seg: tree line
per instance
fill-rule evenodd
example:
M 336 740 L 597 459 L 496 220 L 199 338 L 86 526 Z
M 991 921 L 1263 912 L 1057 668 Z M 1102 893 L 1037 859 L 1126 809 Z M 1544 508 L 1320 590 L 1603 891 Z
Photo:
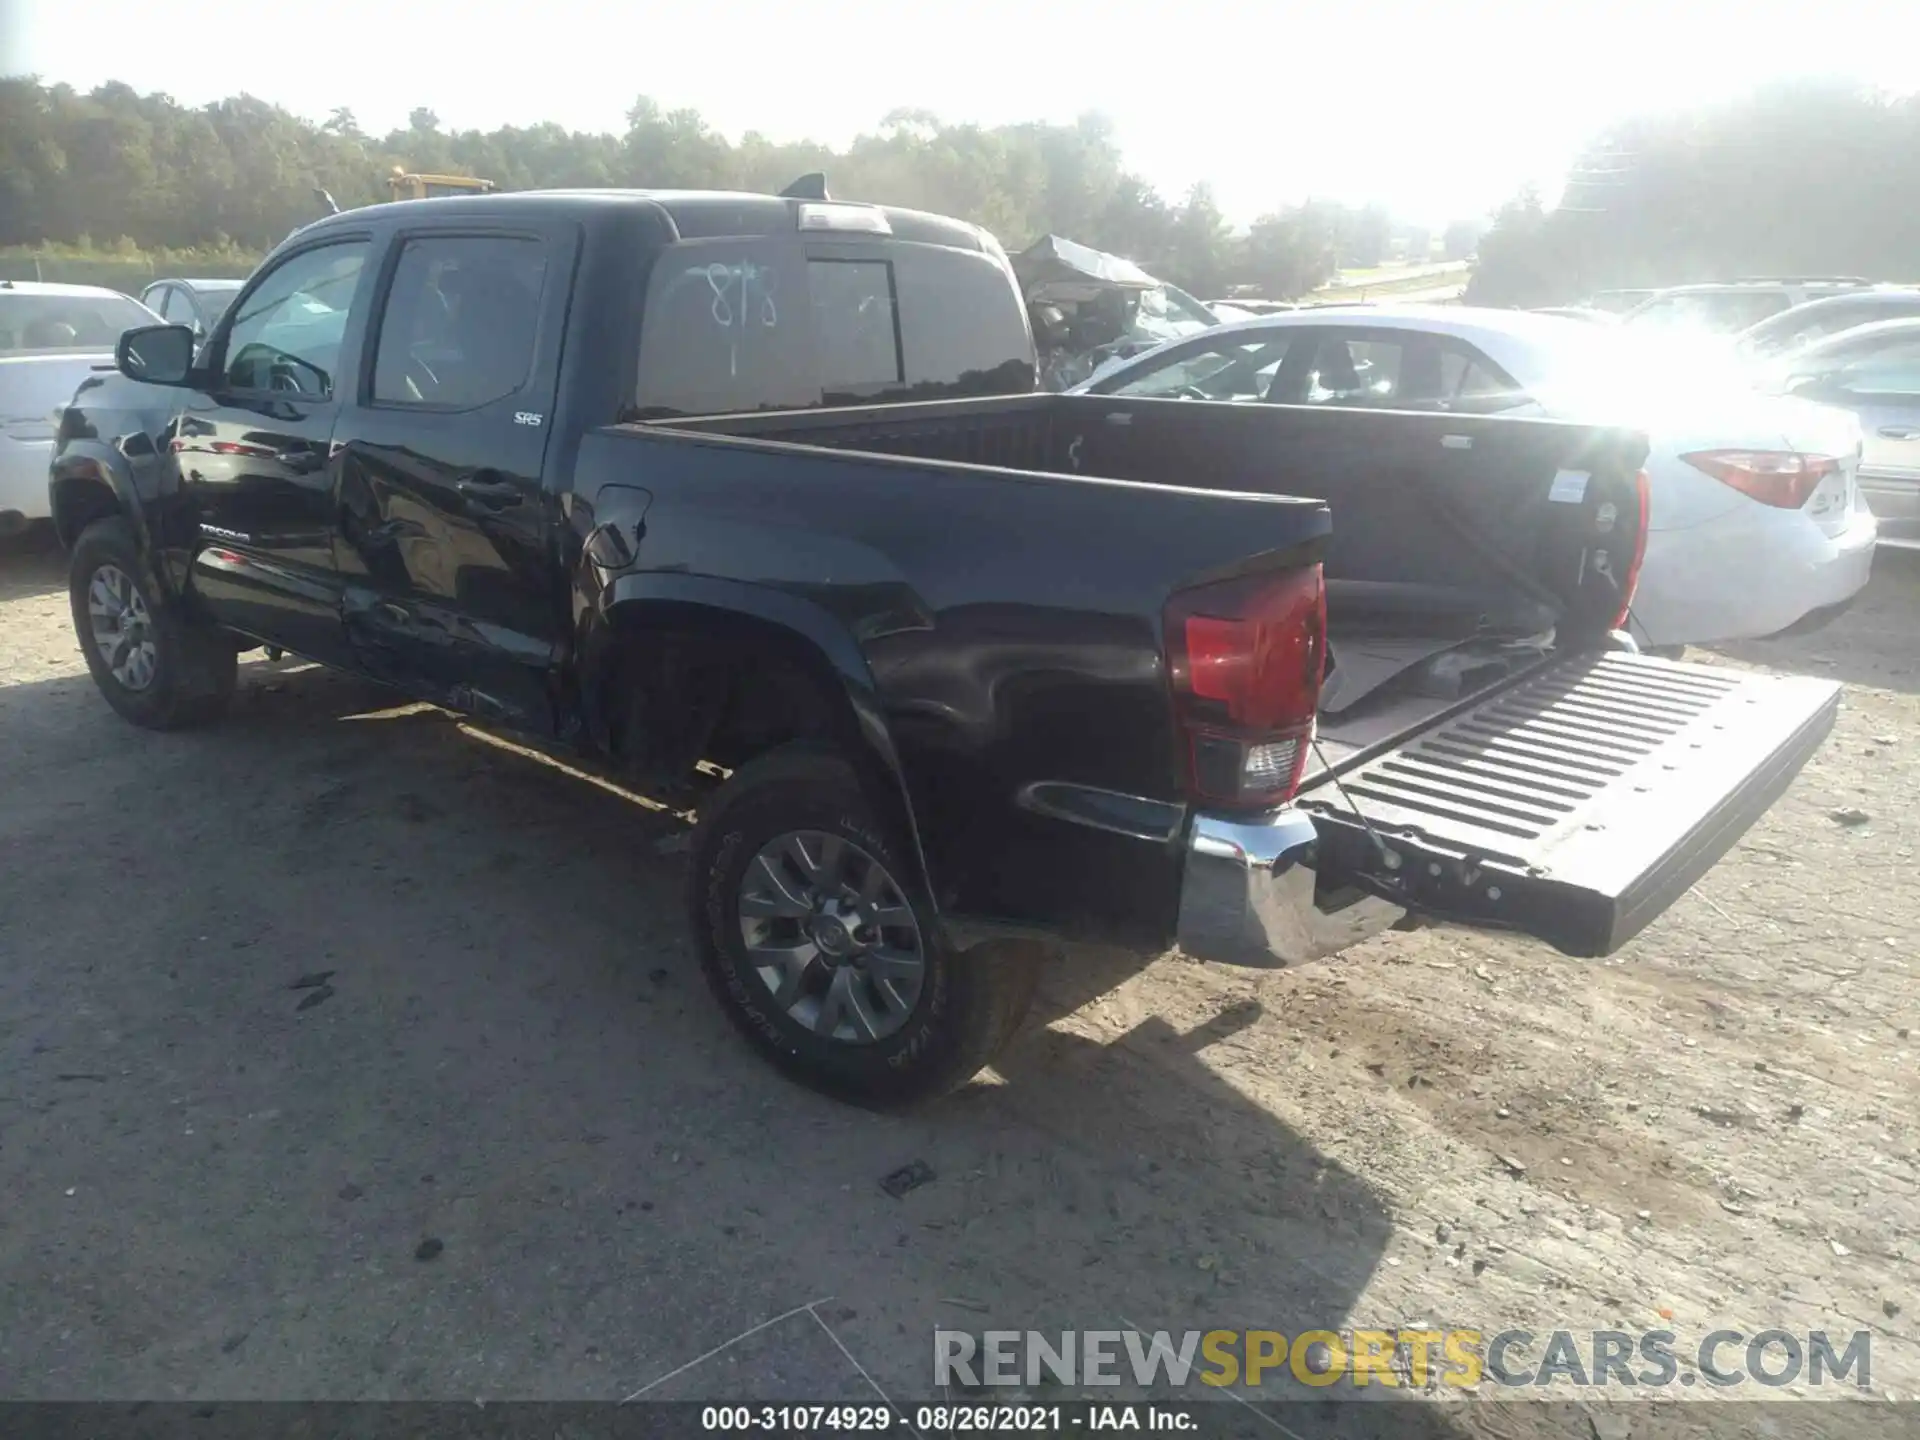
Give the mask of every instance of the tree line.
M 1458 256 L 1471 250 L 1478 227 L 1463 223 L 1440 237 L 1397 223 L 1385 209 L 1314 202 L 1282 207 L 1236 232 L 1204 183 L 1171 200 L 1126 167 L 1110 123 L 1092 114 L 1073 124 L 950 125 L 925 112 L 899 109 L 842 151 L 811 143 L 782 143 L 753 132 L 731 141 L 689 109 L 665 110 L 644 96 L 630 107 L 624 134 L 579 133 L 552 124 L 450 131 L 429 108 L 414 109 L 406 126 L 375 137 L 345 108 L 318 124 L 246 95 L 195 108 L 115 82 L 90 92 L 18 77 L 0 80 L 0 247 L 63 244 L 106 250 L 197 249 L 257 255 L 321 212 L 313 190 L 324 187 L 344 209 L 385 200 L 391 169 L 482 176 L 504 189 L 563 187 L 692 187 L 776 191 L 807 171 L 824 170 L 834 196 L 926 209 L 979 222 L 1012 251 L 1049 232 L 1115 252 L 1205 298 L 1242 284 L 1278 298 L 1300 294 L 1327 280 L 1339 266 L 1369 266 L 1401 253 L 1423 260 L 1438 237 Z
M 1594 139 L 1574 163 L 1560 201 L 1549 208 L 1536 191 L 1525 190 L 1497 213 L 1481 247 L 1466 299 L 1474 304 L 1535 305 L 1569 302 L 1599 289 L 1656 286 L 1764 275 L 1856 275 L 1875 280 L 1920 281 L 1920 96 L 1889 97 L 1834 83 L 1784 83 L 1705 110 L 1630 118 Z

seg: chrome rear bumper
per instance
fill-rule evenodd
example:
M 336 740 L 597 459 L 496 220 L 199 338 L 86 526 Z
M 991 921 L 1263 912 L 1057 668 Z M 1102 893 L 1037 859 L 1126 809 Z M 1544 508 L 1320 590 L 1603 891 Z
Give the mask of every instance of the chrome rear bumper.
M 1369 895 L 1355 895 L 1335 909 L 1323 911 L 1316 899 L 1318 838 L 1312 817 L 1290 807 L 1259 816 L 1231 817 L 1202 812 L 1194 817 L 1189 837 L 1177 926 L 1177 943 L 1182 952 L 1201 960 L 1265 968 L 1282 967 L 1331 955 L 1391 926 L 1405 914 L 1402 908 Z

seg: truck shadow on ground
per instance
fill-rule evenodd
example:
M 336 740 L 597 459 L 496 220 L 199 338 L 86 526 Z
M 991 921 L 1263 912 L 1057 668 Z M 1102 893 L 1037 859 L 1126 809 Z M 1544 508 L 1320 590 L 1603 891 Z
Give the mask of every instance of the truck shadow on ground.
M 66 559 L 50 529 L 36 528 L 22 535 L 0 538 L 0 603 L 62 592 L 67 586 Z
M 17 1079 L 0 1173 L 24 1233 L 62 1225 L 63 1248 L 15 1247 L 0 1262 L 6 1290 L 52 1304 L 9 1374 L 16 1392 L 364 1397 L 618 1396 L 801 1302 L 830 1294 L 836 1336 L 895 1398 L 929 1397 L 932 1329 L 1333 1328 L 1377 1318 L 1353 1314 L 1394 1232 L 1383 1198 L 1209 1068 L 1202 1053 L 1258 1016 L 1232 1007 L 1183 1032 L 1154 1018 L 1109 1044 L 1044 1023 L 1140 966 L 1115 956 L 1049 978 L 1048 1005 L 991 1075 L 951 1099 L 906 1115 L 874 1116 L 784 1083 L 736 1039 L 702 982 L 681 915 L 683 824 L 466 732 L 444 715 L 327 671 L 250 663 L 231 719 L 209 731 L 157 737 L 121 724 L 79 676 L 0 690 L 0 777 L 10 797 L 0 898 L 0 1060 Z M 741 1369 L 692 1370 L 673 1398 L 824 1397 L 812 1350 L 782 1339 Z M 881 1182 L 917 1161 L 930 1179 L 892 1194 Z M 69 1295 L 124 1294 L 113 1317 Z M 871 1392 L 848 1370 L 849 1400 Z

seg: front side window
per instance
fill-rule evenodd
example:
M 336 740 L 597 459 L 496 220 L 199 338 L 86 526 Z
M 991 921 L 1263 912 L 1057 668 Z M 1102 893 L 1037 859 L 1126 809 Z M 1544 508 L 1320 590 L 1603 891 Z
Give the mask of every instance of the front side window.
M 268 391 L 311 399 L 332 398 L 347 319 L 368 248 L 365 241 L 348 241 L 301 252 L 274 269 L 237 304 L 225 342 L 225 376 L 227 388 L 243 391 Z
M 1286 352 L 1290 337 L 1278 335 L 1250 341 L 1225 341 L 1165 358 L 1162 362 L 1096 388 L 1097 393 L 1153 398 L 1178 398 L 1243 402 L 1264 400 Z
M 523 387 L 532 368 L 546 269 L 545 247 L 537 239 L 518 237 L 425 236 L 406 241 L 397 264 L 381 320 L 373 380 L 373 399 L 378 403 L 472 409 L 512 396 Z

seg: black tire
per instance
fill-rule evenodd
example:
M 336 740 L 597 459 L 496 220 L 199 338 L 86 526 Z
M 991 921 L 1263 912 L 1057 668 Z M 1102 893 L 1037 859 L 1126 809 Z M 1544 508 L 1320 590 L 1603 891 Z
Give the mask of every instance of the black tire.
M 164 594 L 151 577 L 132 526 L 122 515 L 95 520 L 74 544 L 69 569 L 70 604 L 75 631 L 95 683 L 109 704 L 124 718 L 148 729 L 173 730 L 209 723 L 224 713 L 236 686 L 237 654 L 235 642 L 223 631 L 187 613 L 176 598 Z M 94 577 L 109 565 L 127 577 L 144 607 L 155 656 L 151 682 L 135 690 L 118 679 L 95 645 L 88 599 Z
M 751 1044 L 791 1078 L 834 1097 L 878 1108 L 910 1105 L 950 1093 L 975 1076 L 1012 1039 L 1032 1000 L 1044 951 L 1027 944 L 990 944 L 959 952 L 940 942 L 931 909 L 918 885 L 906 883 L 914 868 L 867 798 L 852 764 L 828 751 L 794 745 L 771 753 L 738 770 L 703 809 L 695 835 L 689 897 L 690 917 L 705 975 L 730 1018 Z M 896 880 L 918 923 L 925 965 L 920 993 L 897 1032 L 860 1044 L 817 1034 L 783 1010 L 748 958 L 737 906 L 748 870 L 764 846 L 794 831 L 815 831 L 839 837 L 876 858 Z

